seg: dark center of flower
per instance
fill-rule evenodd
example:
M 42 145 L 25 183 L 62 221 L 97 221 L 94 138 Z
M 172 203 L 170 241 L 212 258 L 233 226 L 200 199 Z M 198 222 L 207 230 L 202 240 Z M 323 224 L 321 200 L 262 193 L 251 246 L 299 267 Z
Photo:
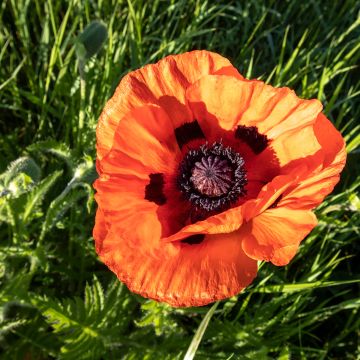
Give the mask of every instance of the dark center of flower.
M 207 213 L 219 212 L 229 207 L 245 194 L 245 185 L 247 184 L 246 173 L 244 167 L 244 161 L 242 157 L 230 147 L 225 147 L 221 142 L 216 142 L 211 146 L 205 144 L 196 149 L 190 150 L 185 156 L 179 167 L 178 187 L 185 196 L 194 206 L 195 210 Z
M 210 197 L 217 197 L 223 195 L 228 192 L 232 184 L 233 174 L 233 169 L 229 165 L 228 161 L 219 157 L 219 156 L 210 155 L 202 157 L 201 161 L 196 162 L 192 170 L 192 175 L 190 179 L 194 186 L 194 188 L 204 195 Z

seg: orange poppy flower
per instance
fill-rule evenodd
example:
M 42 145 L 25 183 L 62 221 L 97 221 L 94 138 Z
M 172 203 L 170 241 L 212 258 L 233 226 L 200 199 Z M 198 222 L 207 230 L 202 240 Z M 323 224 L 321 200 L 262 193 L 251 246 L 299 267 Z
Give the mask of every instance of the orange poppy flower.
M 184 54 L 166 57 L 156 64 L 148 65 L 125 76 L 102 112 L 97 129 L 97 169 L 99 177 L 94 184 L 98 206 L 94 231 L 96 250 L 102 260 L 131 290 L 144 296 L 176 306 L 198 306 L 236 295 L 256 277 L 258 260 L 270 261 L 276 265 L 286 265 L 294 256 L 301 241 L 316 226 L 316 218 L 312 210 L 331 192 L 338 180 L 346 158 L 343 138 L 321 111 L 323 105 L 317 100 L 301 100 L 289 88 L 274 88 L 260 81 L 244 79 L 226 58 L 207 51 L 195 51 Z

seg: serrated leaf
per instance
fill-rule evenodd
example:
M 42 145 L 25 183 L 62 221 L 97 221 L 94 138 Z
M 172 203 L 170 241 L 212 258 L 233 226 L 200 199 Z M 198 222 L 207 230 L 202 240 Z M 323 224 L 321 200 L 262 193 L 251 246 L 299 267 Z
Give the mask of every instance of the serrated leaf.
M 25 173 L 21 173 L 12 178 L 12 179 L 7 185 L 7 187 L 2 189 L 1 193 L 1 197 L 16 198 L 20 197 L 23 194 L 30 191 L 34 186 L 35 184 L 31 177 L 29 176 Z
M 164 303 L 160 303 L 155 301 L 150 300 L 141 305 L 141 308 L 144 314 L 141 319 L 135 322 L 137 326 L 142 327 L 149 326 L 153 326 L 155 330 L 156 335 L 159 336 L 172 330 L 176 327 L 176 323 L 171 316 L 173 309 L 168 305 Z
M 121 298 L 112 296 L 116 294 L 116 289 L 119 289 L 120 285 L 112 286 L 109 289 L 106 297 L 98 279 L 94 276 L 93 284 L 86 284 L 84 300 L 78 297 L 67 299 L 61 301 L 51 298 L 45 297 L 33 299 L 33 302 L 40 310 L 54 330 L 63 340 L 63 345 L 61 349 L 60 359 L 78 359 L 99 358 L 103 355 L 107 338 L 108 326 L 114 323 L 108 323 L 103 325 L 102 321 L 112 318 L 111 315 L 114 311 L 118 311 L 120 307 L 115 306 L 113 300 L 121 301 Z M 115 321 L 124 321 L 117 316 Z
M 7 169 L 4 173 L 0 175 L 0 197 L 16 198 L 32 189 L 35 184 L 40 180 L 41 175 L 41 171 L 39 167 L 33 159 L 29 157 L 21 157 L 11 163 L 10 164 Z
M 64 161 L 67 165 L 70 170 L 72 170 L 74 166 L 73 158 L 74 158 L 72 153 L 69 147 L 63 143 L 59 143 L 54 140 L 44 140 L 46 141 L 41 141 L 31 145 L 27 147 L 27 150 L 31 152 L 37 152 L 48 153 Z
M 21 174 L 25 174 L 35 183 L 39 181 L 41 176 L 41 172 L 40 168 L 32 158 L 25 156 L 18 159 L 10 163 L 5 173 L 1 174 L 1 179 L 3 180 L 5 188 L 9 186 L 13 180 Z
M 28 298 L 28 291 L 33 274 L 20 272 L 11 278 L 11 282 L 8 282 L 1 292 L 0 303 L 6 303 L 10 301 L 18 300 L 23 300 Z
M 7 333 L 10 332 L 11 332 L 18 327 L 27 323 L 28 321 L 29 320 L 21 319 L 19 320 L 12 320 L 2 321 L 0 324 L 0 336 L 2 336 Z
M 32 219 L 33 211 L 35 207 L 40 205 L 48 191 L 58 178 L 62 175 L 63 171 L 56 171 L 48 176 L 39 183 L 27 196 L 26 203 L 24 209 L 23 217 L 23 221 L 25 224 Z
M 104 308 L 104 304 L 105 302 L 104 297 L 104 293 L 101 285 L 96 276 L 94 276 L 93 285 L 86 284 L 85 291 L 85 307 L 89 316 L 94 318 L 94 320 L 98 322 L 101 321 L 102 316 L 102 312 Z
M 40 238 L 41 241 L 47 232 L 62 218 L 69 208 L 75 205 L 77 201 L 85 196 L 87 192 L 77 190 L 73 187 L 68 191 L 64 192 L 57 197 L 56 199 L 51 202 L 46 215 L 44 223 L 43 222 Z
M 87 181 L 92 182 L 96 174 L 94 164 L 90 156 L 86 156 L 84 159 L 85 161 L 81 163 L 75 168 L 73 177 L 59 196 L 52 201 L 46 214 L 45 220 L 43 224 L 40 239 L 42 240 L 46 232 L 50 230 L 55 224 L 66 212 L 71 206 L 75 204 L 78 200 L 86 195 L 88 196 L 88 200 L 87 209 L 91 206 L 93 191 L 87 182 Z M 74 188 L 82 188 L 79 190 Z

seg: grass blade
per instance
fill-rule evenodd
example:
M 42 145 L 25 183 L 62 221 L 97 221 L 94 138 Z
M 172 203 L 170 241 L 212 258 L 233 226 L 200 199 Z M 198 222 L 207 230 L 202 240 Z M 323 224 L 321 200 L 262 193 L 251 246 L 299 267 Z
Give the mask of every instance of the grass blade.
M 199 346 L 203 336 L 210 321 L 216 309 L 219 304 L 219 302 L 215 302 L 204 317 L 199 326 L 185 355 L 184 360 L 192 360 L 194 357 Z

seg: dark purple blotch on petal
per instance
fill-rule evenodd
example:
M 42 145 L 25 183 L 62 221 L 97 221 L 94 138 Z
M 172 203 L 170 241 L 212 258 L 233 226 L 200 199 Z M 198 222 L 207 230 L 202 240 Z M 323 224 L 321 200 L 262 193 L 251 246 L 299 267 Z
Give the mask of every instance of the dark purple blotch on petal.
M 199 125 L 197 120 L 194 121 L 185 123 L 175 129 L 175 136 L 180 149 L 185 145 L 191 141 L 193 140 L 200 139 L 205 139 L 205 137 L 201 128 Z
M 153 202 L 158 205 L 164 205 L 166 202 L 166 198 L 163 191 L 164 189 L 164 177 L 162 173 L 154 173 L 156 174 L 151 174 L 149 175 L 150 181 L 148 185 L 146 185 L 145 190 L 145 199 L 149 201 Z
M 235 133 L 235 137 L 240 140 L 247 144 L 252 150 L 255 154 L 259 154 L 263 151 L 265 150 L 268 145 L 269 141 L 266 135 L 260 134 L 256 126 L 251 126 L 249 127 L 241 125 L 236 128 Z
M 181 240 L 181 243 L 185 243 L 191 245 L 199 244 L 204 240 L 205 236 L 204 234 L 196 234 L 194 235 L 189 236 L 186 238 Z

